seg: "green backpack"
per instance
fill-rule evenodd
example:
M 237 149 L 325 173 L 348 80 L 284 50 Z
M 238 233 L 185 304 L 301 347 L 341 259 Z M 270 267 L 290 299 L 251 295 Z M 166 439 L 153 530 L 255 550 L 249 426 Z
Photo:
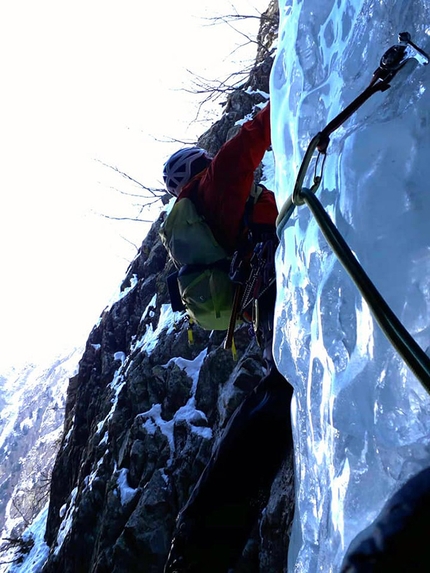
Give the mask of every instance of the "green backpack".
M 181 306 L 174 306 L 172 293 L 175 289 L 179 290 L 180 299 L 190 318 L 206 330 L 228 330 L 232 310 L 235 287 L 229 277 L 230 259 L 225 250 L 218 244 L 203 217 L 199 215 L 193 202 L 187 197 L 176 202 L 164 222 L 160 230 L 161 239 L 178 271 L 168 278 L 173 310 L 179 310 Z

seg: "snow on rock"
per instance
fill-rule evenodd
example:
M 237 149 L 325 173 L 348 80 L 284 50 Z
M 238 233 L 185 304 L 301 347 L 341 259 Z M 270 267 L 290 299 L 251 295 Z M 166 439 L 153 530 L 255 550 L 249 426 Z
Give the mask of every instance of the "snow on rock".
M 193 360 L 189 360 L 182 357 L 175 357 L 169 360 L 170 361 L 163 366 L 166 368 L 171 364 L 176 364 L 180 368 L 184 370 L 187 374 L 193 381 L 192 395 L 194 395 L 196 389 L 198 378 L 199 373 L 204 360 L 207 355 L 207 350 L 206 348 Z
M 73 520 L 73 516 L 76 510 L 75 501 L 77 496 L 78 490 L 76 486 L 70 494 L 70 498 L 68 502 L 66 511 L 61 513 L 63 513 L 62 521 L 58 533 L 56 543 L 54 550 L 54 554 L 57 555 L 60 551 L 66 537 L 70 530 L 72 526 Z
M 127 478 L 128 472 L 128 468 L 124 468 L 119 471 L 117 479 L 118 488 L 121 504 L 124 505 L 128 504 L 135 496 L 137 492 L 136 488 L 131 488 L 128 484 Z
M 47 504 L 40 512 L 31 525 L 26 531 L 23 536 L 23 540 L 32 546 L 29 552 L 20 556 L 16 554 L 10 554 L 9 559 L 14 560 L 20 557 L 20 561 L 13 563 L 3 570 L 6 573 L 37 573 L 41 571 L 49 553 L 49 548 L 44 541 L 44 536 L 48 511 Z
M 156 328 L 154 329 L 152 325 L 148 325 L 144 334 L 135 344 L 133 350 L 140 349 L 150 354 L 154 349 L 158 342 L 158 338 L 163 330 L 167 329 L 167 334 L 173 331 L 174 326 L 183 313 L 172 311 L 171 304 L 163 304 L 161 307 L 161 314 Z M 144 311 L 144 316 L 151 311 L 147 309 L 152 305 L 148 305 L 148 308 Z
M 60 439 L 63 425 L 66 390 L 70 377 L 76 373 L 77 365 L 82 352 L 80 348 L 63 357 L 59 357 L 50 364 L 28 365 L 20 369 L 12 369 L 0 377 L 0 406 L 1 410 L 0 425 L 0 483 L 2 487 L 2 496 L 0 506 L 0 543 L 3 538 L 19 535 L 24 528 L 26 522 L 30 524 L 44 504 L 44 497 L 49 487 L 49 477 Z
M 147 432 L 153 434 L 158 427 L 166 437 L 173 455 L 174 450 L 174 443 L 173 432 L 175 424 L 181 420 L 188 422 L 192 431 L 198 434 L 203 438 L 208 439 L 212 438 L 212 432 L 210 428 L 201 424 L 207 424 L 207 419 L 204 413 L 196 408 L 196 403 L 195 396 L 199 374 L 203 362 L 207 355 L 207 350 L 205 347 L 194 360 L 189 360 L 182 357 L 175 357 L 169 360 L 163 367 L 167 369 L 170 364 L 175 364 L 184 371 L 192 380 L 192 386 L 189 399 L 186 404 L 178 409 L 171 420 L 165 421 L 162 417 L 162 408 L 161 404 L 154 404 L 151 409 L 139 415 Z

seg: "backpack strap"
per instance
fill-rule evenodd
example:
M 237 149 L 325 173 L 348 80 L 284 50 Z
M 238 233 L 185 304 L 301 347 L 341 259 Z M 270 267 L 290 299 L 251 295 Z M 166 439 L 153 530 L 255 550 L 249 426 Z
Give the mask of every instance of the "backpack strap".
M 179 311 L 184 311 L 185 307 L 182 301 L 179 289 L 178 282 L 178 270 L 177 270 L 167 276 L 167 285 L 171 303 L 172 311 L 176 312 Z
M 247 201 L 246 201 L 244 213 L 243 217 L 242 228 L 250 229 L 252 225 L 251 220 L 252 222 L 252 214 L 254 206 L 258 200 L 263 191 L 263 187 L 253 182 Z
M 212 279 L 210 269 L 217 268 L 228 273 L 229 267 L 229 261 L 224 259 L 208 265 L 197 264 L 191 265 L 184 265 L 179 271 L 177 276 L 181 276 L 192 273 L 199 273 L 192 282 L 188 285 L 187 289 L 191 289 L 208 277 L 209 277 L 209 287 L 212 300 L 213 301 L 215 314 L 218 319 L 221 315 L 221 309 L 219 305 L 220 297 L 220 292 L 215 283 Z

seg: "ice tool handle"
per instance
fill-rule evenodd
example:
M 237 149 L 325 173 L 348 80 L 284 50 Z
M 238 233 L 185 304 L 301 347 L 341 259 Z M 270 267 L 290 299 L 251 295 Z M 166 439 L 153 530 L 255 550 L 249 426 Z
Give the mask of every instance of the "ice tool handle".
M 411 39 L 411 35 L 407 32 L 401 32 L 398 37 L 399 43 L 389 48 L 381 58 L 379 66 L 374 72 L 368 87 L 318 134 L 319 140 L 316 147 L 320 153 L 326 153 L 327 148 L 330 140 L 330 135 L 337 129 L 371 97 L 374 93 L 387 90 L 390 86 L 390 82 L 404 65 L 411 59 L 416 59 L 421 65 L 428 65 L 430 58 L 426 52 L 414 44 Z
M 380 61 L 380 65 L 374 73 L 369 86 L 348 106 L 321 131 L 314 136 L 309 145 L 302 162 L 296 181 L 293 193 L 287 200 L 280 211 L 277 221 L 277 232 L 279 239 L 287 222 L 298 205 L 306 204 L 313 214 L 327 241 L 369 305 L 376 320 L 389 340 L 426 389 L 430 394 L 430 359 L 420 347 L 391 310 L 361 266 L 315 195 L 322 179 L 325 157 L 331 134 L 359 108 L 370 96 L 379 91 L 384 91 L 390 87 L 389 83 L 409 59 L 416 58 L 420 64 L 427 65 L 430 59 L 426 53 L 412 42 L 410 34 L 405 32 L 399 35 L 399 43 L 385 52 Z M 312 187 L 308 188 L 303 185 L 310 164 L 314 156 L 315 151 L 319 151 L 316 161 Z M 318 174 L 318 164 L 321 153 L 324 158 Z
M 411 41 L 411 35 L 407 32 L 399 33 L 399 43 L 389 48 L 381 58 L 379 67 L 375 71 L 367 88 L 321 131 L 317 133 L 310 143 L 301 165 L 292 196 L 292 203 L 298 206 L 305 203 L 302 193 L 303 183 L 315 151 L 319 152 L 317 163 L 320 154 L 326 156 L 331 134 L 335 131 L 375 93 L 387 90 L 390 86 L 390 82 L 409 59 L 416 58 L 420 63 L 425 65 L 429 63 L 429 56 Z M 319 176 L 317 172 L 317 164 L 315 168 L 314 179 L 309 191 L 316 192 L 321 182 L 324 164 L 323 160 Z

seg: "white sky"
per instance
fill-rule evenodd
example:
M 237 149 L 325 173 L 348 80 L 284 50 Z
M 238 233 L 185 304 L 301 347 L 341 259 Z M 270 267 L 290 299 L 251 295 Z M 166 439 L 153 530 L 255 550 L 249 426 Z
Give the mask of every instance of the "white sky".
M 135 249 L 122 236 L 138 245 L 147 233 L 145 225 L 133 222 L 123 224 L 101 217 L 100 212 L 121 217 L 134 212 L 126 209 L 125 197 L 111 187 L 128 192 L 137 191 L 112 171 L 100 165 L 95 159 L 117 167 L 147 185 L 161 187 L 162 163 L 179 145 L 156 140 L 172 138 L 192 141 L 208 126 L 190 122 L 195 116 L 196 97 L 179 90 L 191 82 L 187 69 L 208 78 L 225 77 L 228 69 L 237 70 L 239 61 L 252 59 L 255 55 L 255 44 L 229 55 L 244 39 L 225 25 L 210 26 L 200 17 L 233 12 L 230 1 L 207 2 L 190 0 L 148 3 L 141 0 L 79 0 L 72 2 L 53 0 L 18 0 L 0 4 L 0 144 L 1 156 L 0 183 L 2 203 L 0 211 L 0 299 L 1 303 L 0 368 L 29 360 L 38 361 L 84 343 L 93 325 L 121 282 Z M 254 14 L 267 8 L 268 0 L 235 0 L 239 13 Z M 248 20 L 248 31 L 256 33 L 258 20 Z

